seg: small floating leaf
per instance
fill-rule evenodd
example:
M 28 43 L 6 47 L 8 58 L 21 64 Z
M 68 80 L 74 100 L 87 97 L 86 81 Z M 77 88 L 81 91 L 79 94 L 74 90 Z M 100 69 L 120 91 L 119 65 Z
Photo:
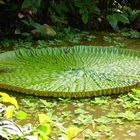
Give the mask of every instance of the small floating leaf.
M 20 111 L 16 113 L 17 118 L 20 119 L 25 119 L 27 117 L 27 113 L 23 112 L 24 111 Z

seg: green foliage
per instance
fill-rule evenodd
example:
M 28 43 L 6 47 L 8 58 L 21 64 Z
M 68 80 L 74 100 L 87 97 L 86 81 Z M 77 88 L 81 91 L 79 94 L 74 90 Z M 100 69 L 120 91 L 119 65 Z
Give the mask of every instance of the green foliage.
M 99 138 L 101 134 L 99 134 L 101 133 L 97 131 L 95 132 L 91 131 L 93 130 L 88 129 L 86 130 L 85 139 L 91 140 L 95 140 Z
M 14 90 L 23 93 L 36 95 L 40 96 L 71 97 L 89 97 L 101 95 L 114 94 L 124 93 L 131 90 L 132 87 L 137 87 L 140 81 L 139 76 L 139 65 L 140 53 L 138 52 L 127 50 L 121 50 L 116 48 L 91 46 L 77 46 L 70 48 L 48 48 L 48 47 L 40 49 L 21 49 L 1 54 L 0 58 L 4 61 L 0 62 L 2 69 L 6 68 L 8 62 L 12 64 L 7 68 L 16 70 L 8 73 L 3 73 L 0 78 L 0 87 L 5 89 Z M 25 69 L 23 69 L 22 63 L 24 62 Z M 132 75 L 132 69 L 136 73 Z M 94 60 L 99 63 L 94 64 Z M 123 67 L 123 71 L 119 68 L 119 67 Z M 131 82 L 129 81 L 129 77 L 131 77 Z M 53 70 L 57 70 L 54 74 Z M 107 64 L 101 62 L 103 61 L 107 63 Z M 112 57 L 108 57 L 109 54 Z M 130 68 L 134 66 L 134 69 Z M 16 77 L 12 76 L 16 74 Z M 84 83 L 86 79 L 86 84 Z M 72 61 L 76 59 L 76 61 Z M 88 69 L 85 71 L 84 69 Z M 41 75 L 45 75 L 45 77 Z M 112 85 L 111 83 L 115 83 Z M 104 71 L 101 70 L 104 69 Z
M 74 5 L 79 9 L 79 13 L 81 16 L 81 18 L 84 24 L 87 24 L 92 14 L 100 15 L 100 10 L 95 3 L 91 0 L 85 0 L 87 1 L 83 0 L 74 0 Z
M 26 119 L 27 115 L 28 114 L 22 111 L 18 111 L 16 114 L 16 117 L 21 120 L 24 119 Z
M 124 43 L 119 42 L 115 40 L 113 42 L 114 47 L 119 48 L 124 48 L 125 47 Z
M 120 115 L 118 116 L 124 119 L 125 120 L 132 121 L 136 120 L 134 121 L 139 121 L 140 119 L 140 112 L 136 113 L 134 113 L 130 111 L 127 111 L 123 113 L 118 114 Z
M 24 109 L 29 113 L 27 118 L 21 123 L 22 127 L 18 125 L 12 121 L 0 119 L 0 124 L 5 121 L 4 125 L 0 125 L 0 136 L 2 133 L 5 138 L 9 136 L 9 140 L 14 139 L 18 139 L 20 134 L 21 139 L 29 138 L 35 140 L 42 140 L 51 139 L 49 140 L 62 139 L 68 140 L 75 139 L 86 139 L 90 140 L 97 139 L 101 139 L 102 137 L 106 137 L 106 139 L 114 139 L 118 137 L 118 133 L 119 131 L 119 136 L 123 136 L 123 131 L 127 132 L 125 138 L 131 138 L 136 139 L 138 132 L 140 120 L 139 106 L 140 100 L 140 90 L 133 89 L 133 92 L 124 95 L 120 95 L 114 98 L 105 96 L 93 98 L 78 99 L 78 100 L 74 99 L 60 98 L 62 99 L 50 98 L 42 98 L 40 99 L 36 97 L 27 96 L 20 97 L 19 101 L 20 103 L 20 108 Z M 28 124 L 23 127 L 23 123 L 24 124 L 30 120 L 25 120 L 29 118 L 30 114 L 34 114 L 35 120 L 34 124 L 34 125 Z M 11 126 L 15 133 L 19 135 L 12 135 L 8 130 L 8 135 L 3 131 L 1 126 L 6 128 Z M 123 104 L 129 104 L 133 106 L 126 108 Z M 27 108 L 27 105 L 30 101 L 33 105 Z M 19 111 L 20 116 L 22 116 L 22 111 Z M 33 112 L 33 106 L 37 106 L 35 107 Z M 26 99 L 27 104 L 24 103 Z M 113 126 L 118 126 L 116 131 L 116 127 Z M 8 96 L 5 93 L 4 96 Z M 38 111 L 37 115 L 34 113 L 37 112 Z M 68 117 L 63 117 L 66 115 Z M 16 118 L 16 120 L 20 118 Z M 34 118 L 30 118 L 31 120 Z
M 35 12 L 36 14 L 39 9 L 41 4 L 41 2 L 43 0 L 24 0 L 22 4 L 22 9 L 27 8 L 31 8 L 31 13 L 32 11 L 34 15 Z
M 127 7 L 127 15 L 129 16 L 129 20 L 133 22 L 137 17 L 140 13 L 140 10 L 134 9 L 130 8 L 132 7 Z
M 23 32 L 23 33 L 18 29 L 15 30 L 15 34 L 25 36 L 31 36 L 31 34 L 36 37 L 38 38 L 42 38 L 46 39 L 46 38 L 51 36 L 52 37 L 56 35 L 56 33 L 53 29 L 53 28 L 46 24 L 44 24 L 42 25 L 36 22 L 34 22 L 34 20 L 30 17 L 32 16 L 28 16 L 28 18 L 24 20 L 21 20 L 24 24 L 33 29 L 29 31 L 31 32 L 27 33 Z
M 124 24 L 130 24 L 130 22 L 128 18 L 126 17 L 128 16 L 126 16 L 121 13 L 115 13 L 111 15 L 109 15 L 108 14 L 107 19 L 110 25 L 111 25 L 113 29 L 116 29 L 118 25 L 119 21 L 120 22 Z
M 16 107 L 17 110 L 19 107 L 17 102 L 15 98 L 11 97 L 7 94 L 2 92 L 0 92 L 0 97 L 1 95 L 0 102 L 2 102 L 6 103 L 6 102 L 10 103 Z
M 111 43 L 112 39 L 111 41 L 111 37 L 107 36 L 103 36 L 103 41 L 110 43 Z
M 120 33 L 122 36 L 130 38 L 140 38 L 140 32 L 136 31 L 131 29 L 132 30 L 126 31 L 121 30 Z
M 97 29 L 99 30 L 108 28 L 108 23 L 110 24 L 113 29 L 117 29 L 118 26 L 120 28 L 125 27 L 131 27 L 135 28 L 133 25 L 138 17 L 140 13 L 140 9 L 137 9 L 137 5 L 140 3 L 136 1 L 132 3 L 131 1 L 117 1 L 119 0 L 113 1 L 107 1 L 77 0 L 73 0 L 69 1 L 65 0 L 52 0 L 54 1 L 48 0 L 49 1 L 43 0 L 25 0 L 21 1 L 21 2 L 17 0 L 14 1 L 10 0 L 11 1 L 7 0 L 8 1 L 1 0 L 0 3 L 0 19 L 2 19 L 0 22 L 1 32 L 1 36 L 8 36 L 12 37 L 16 35 L 16 37 L 23 37 L 34 36 L 34 34 L 29 34 L 33 26 L 33 28 L 40 32 L 40 33 L 44 34 L 44 24 L 48 24 L 71 26 L 75 26 L 93 29 Z M 28 17 L 30 17 L 36 24 L 37 25 L 32 25 L 32 27 L 30 27 L 26 24 L 26 25 L 22 22 L 20 21 L 28 22 Z M 123 25 L 121 24 L 119 23 L 123 23 Z M 139 26 L 138 28 L 135 29 L 139 29 Z M 126 25 L 129 24 L 129 26 Z
M 16 139 L 26 139 L 43 140 L 48 140 L 51 133 L 51 128 L 54 127 L 55 127 L 61 130 L 62 133 L 63 131 L 63 138 L 65 138 L 67 140 L 71 140 L 71 138 L 76 137 L 79 135 L 78 128 L 73 126 L 72 128 L 72 126 L 67 129 L 64 127 L 59 123 L 52 121 L 53 118 L 48 115 L 44 114 L 39 114 L 38 118 L 39 120 L 39 124 L 35 127 L 29 126 L 29 125 L 24 128 L 22 128 L 12 121 L 10 120 L 1 118 L 1 115 L 0 118 L 0 136 L 9 140 Z M 16 117 L 16 119 L 20 119 L 21 120 L 26 118 L 27 116 L 27 114 L 25 112 L 21 111 L 16 112 L 16 110 L 10 106 L 8 106 L 5 112 L 6 117 L 8 111 L 8 117 L 6 118 L 9 118 L 9 114 L 10 114 L 10 118 Z M 12 96 L 11 98 L 8 94 L 1 92 L 0 93 L 1 97 L 2 95 L 0 102 L 6 103 L 4 102 L 9 102 L 16 106 L 17 108 L 17 102 Z M 46 106 L 46 102 L 43 100 L 42 100 L 45 104 Z M 6 99 L 10 101 L 6 101 L 3 99 Z M 11 113 L 11 109 L 13 109 L 12 111 L 12 115 Z M 13 100 L 14 99 L 14 102 Z
M 85 38 L 86 40 L 91 41 L 95 40 L 96 38 L 96 36 L 92 35 L 87 35 Z
M 16 29 L 15 31 L 15 35 L 19 35 L 25 37 L 31 36 L 31 34 L 26 32 L 21 32 L 21 30 L 20 29 Z
M 53 15 L 53 11 L 51 10 L 54 10 L 58 16 L 62 17 L 66 15 L 65 14 L 69 11 L 67 4 L 63 1 L 59 1 L 61 2 L 52 2 L 51 5 L 52 6 L 49 10 Z

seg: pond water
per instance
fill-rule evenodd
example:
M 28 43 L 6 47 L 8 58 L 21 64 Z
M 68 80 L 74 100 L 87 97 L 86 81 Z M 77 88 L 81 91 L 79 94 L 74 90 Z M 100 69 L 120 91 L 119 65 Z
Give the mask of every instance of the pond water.
M 88 41 L 86 39 L 82 39 L 79 44 L 82 45 L 86 45 L 101 46 L 111 46 L 121 48 L 131 49 L 140 51 L 140 38 L 134 38 L 121 36 L 120 34 L 110 33 L 110 34 L 102 32 L 98 33 L 99 32 L 91 32 L 91 37 L 93 36 L 97 37 L 94 39 L 94 38 Z M 68 45 L 72 45 L 72 46 L 76 44 L 70 43 L 72 44 L 68 44 Z M 90 36 L 89 37 L 90 39 Z
M 67 128 L 72 125 L 76 126 L 81 130 L 86 129 L 75 139 L 84 140 L 91 140 L 95 139 L 100 140 L 139 140 L 140 138 L 140 100 L 133 99 L 128 93 L 122 95 L 114 96 L 106 96 L 90 98 L 79 99 L 59 98 L 52 98 L 38 97 L 23 95 L 23 94 L 10 91 L 6 91 L 1 89 L 0 91 L 3 91 L 15 97 L 18 101 L 21 110 L 25 111 L 28 115 L 27 120 L 17 121 L 21 126 L 27 123 L 31 123 L 35 126 L 38 122 L 38 115 L 41 113 L 46 113 L 53 120 L 60 123 Z M 140 51 L 140 38 L 132 39 L 124 37 L 117 36 L 113 34 L 108 35 L 107 37 L 105 33 L 92 33 L 90 34 L 96 36 L 96 39 L 91 39 L 90 41 L 86 41 L 82 40 L 79 44 L 84 45 L 110 46 L 112 46 L 137 50 Z M 57 128 L 53 128 L 50 136 L 50 140 L 56 140 L 58 136 L 62 132 Z M 93 120 L 95 124 L 95 128 L 92 128 L 90 124 Z M 64 43 L 73 47 L 74 43 Z
M 37 97 L 21 95 L 19 93 L 8 91 L 3 91 L 17 98 L 21 110 L 25 111 L 28 115 L 27 120 L 16 121 L 22 126 L 28 123 L 32 123 L 34 125 L 38 124 L 38 116 L 40 113 L 44 113 L 48 115 L 54 121 L 62 124 L 66 128 L 72 125 L 77 126 L 80 130 L 84 129 L 88 125 L 90 126 L 76 139 L 83 140 L 85 139 L 90 140 L 96 139 L 99 140 L 106 140 L 110 139 L 117 140 L 139 140 L 140 136 L 140 114 L 135 120 L 136 113 L 140 113 L 140 101 L 136 101 L 131 98 L 127 94 L 115 96 L 106 96 L 90 98 L 77 99 L 61 98 L 53 98 Z M 59 129 L 53 128 L 52 134 L 49 139 L 56 140 L 57 136 L 62 133 Z M 90 124 L 94 119 L 95 124 L 95 128 L 93 129 Z

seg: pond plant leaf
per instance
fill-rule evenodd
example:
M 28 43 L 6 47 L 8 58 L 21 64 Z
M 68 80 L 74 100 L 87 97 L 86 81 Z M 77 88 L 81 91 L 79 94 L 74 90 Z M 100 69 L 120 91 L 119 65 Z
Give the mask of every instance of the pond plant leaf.
M 16 116 L 17 118 L 23 120 L 21 119 L 26 119 L 27 115 L 26 113 L 22 111 L 18 111 L 16 114 Z
M 8 106 L 5 113 L 5 116 L 8 120 L 8 118 L 12 118 L 12 117 L 14 113 L 14 107 L 12 106 Z
M 53 48 L 31 49 L 20 49 L 15 51 L 11 51 L 4 53 L 0 54 L 0 69 L 13 69 L 15 70 L 10 72 L 4 73 L 0 73 L 0 88 L 5 89 L 11 90 L 23 93 L 36 95 L 40 96 L 67 97 L 90 97 L 95 96 L 116 94 L 129 92 L 133 88 L 140 87 L 140 52 L 129 50 L 119 49 L 115 48 L 90 46 L 77 46 L 69 48 L 68 54 L 64 52 L 65 48 Z
M 0 101 L 4 103 L 10 103 L 16 107 L 16 109 L 20 109 L 19 108 L 17 101 L 14 97 L 11 97 L 7 94 L 3 92 L 0 92 Z

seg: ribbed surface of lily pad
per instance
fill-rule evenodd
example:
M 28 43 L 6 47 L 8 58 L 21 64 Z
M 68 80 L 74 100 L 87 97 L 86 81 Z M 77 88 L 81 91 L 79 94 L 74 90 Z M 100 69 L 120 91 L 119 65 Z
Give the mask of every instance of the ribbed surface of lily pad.
M 119 49 L 109 48 L 105 48 L 90 46 L 77 46 L 68 49 L 66 48 L 56 48 L 34 49 L 22 49 L 1 54 L 0 55 L 0 88 L 16 91 L 28 94 L 41 95 L 39 96 L 72 97 L 85 97 L 102 95 L 106 95 L 129 92 L 132 88 L 140 86 L 140 52 Z

